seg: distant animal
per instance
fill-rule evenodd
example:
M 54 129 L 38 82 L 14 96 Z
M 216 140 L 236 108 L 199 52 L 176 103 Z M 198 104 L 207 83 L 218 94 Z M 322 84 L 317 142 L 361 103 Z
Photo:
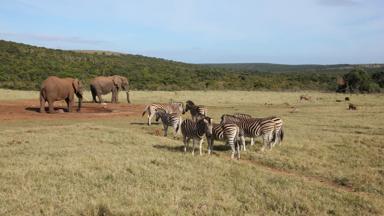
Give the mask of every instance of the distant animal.
M 156 114 L 156 110 L 163 109 L 167 113 L 185 114 L 183 103 L 179 102 L 174 102 L 172 103 L 165 104 L 163 103 L 155 103 L 147 105 L 144 110 L 142 114 L 143 117 L 146 114 L 144 113 L 148 113 L 148 121 L 147 123 L 150 127 L 153 116 Z
M 126 91 L 127 102 L 130 103 L 129 88 L 129 83 L 127 78 L 122 76 L 115 75 L 113 76 L 99 76 L 91 80 L 90 85 L 90 89 L 92 94 L 93 102 L 97 103 L 96 96 L 98 97 L 98 103 L 103 103 L 102 95 L 104 95 L 112 92 L 112 96 L 111 103 L 118 103 L 118 94 L 120 90 L 122 90 Z
M 74 101 L 74 95 L 78 96 L 78 106 L 77 111 L 80 111 L 82 103 L 83 95 L 83 90 L 82 83 L 78 79 L 70 78 L 60 78 L 55 76 L 51 76 L 44 80 L 40 89 L 40 113 L 45 112 L 45 103 L 48 102 L 49 108 L 49 113 L 54 113 L 54 101 L 65 100 L 67 107 L 67 111 L 71 113 L 71 107 Z
M 356 105 L 350 103 L 348 107 L 348 110 L 357 110 L 357 109 Z
M 306 100 L 307 101 L 311 100 L 311 97 L 309 96 L 301 95 L 300 98 L 300 102 L 302 100 Z
M 278 132 L 275 121 L 270 118 L 272 117 L 266 118 L 238 118 L 231 115 L 222 115 L 221 119 L 221 123 L 233 123 L 239 126 L 239 127 L 243 132 L 245 137 L 251 137 L 251 145 L 255 144 L 253 138 L 260 136 L 262 136 L 263 140 L 263 146 L 261 150 L 262 152 L 267 146 L 270 150 L 276 141 L 277 135 L 280 135 L 282 140 L 284 134 L 281 127 L 281 133 L 277 134 Z M 243 139 L 242 141 L 243 146 L 245 146 L 245 142 Z
M 350 101 L 350 98 L 349 97 L 345 97 L 345 101 Z
M 342 102 L 342 100 L 336 99 L 336 102 Z
M 168 128 L 170 126 L 174 128 L 174 137 L 176 137 L 177 131 L 176 131 L 180 125 L 182 121 L 182 118 L 180 114 L 178 113 L 168 113 L 164 110 L 163 109 L 160 109 L 156 110 L 156 120 L 157 122 L 160 118 L 161 119 L 163 126 L 164 136 L 167 136 Z
M 205 107 L 201 105 L 195 105 L 191 100 L 187 100 L 189 101 L 186 101 L 186 105 L 185 112 L 191 111 L 190 112 L 191 116 L 193 121 L 195 121 L 199 118 L 202 117 L 207 116 L 208 112 L 208 109 Z
M 239 127 L 235 124 L 213 124 L 212 133 L 211 137 L 207 135 L 208 147 L 208 154 L 210 154 L 213 148 L 214 140 L 225 140 L 232 150 L 231 158 L 233 159 L 236 152 L 237 156 L 237 159 L 240 159 L 240 143 L 239 136 L 243 136 L 244 135 L 240 135 L 240 131 Z
M 198 141 L 199 145 L 200 155 L 202 155 L 202 147 L 203 139 L 205 135 L 209 136 L 213 136 L 212 135 L 213 122 L 211 118 L 205 116 L 201 118 L 196 121 L 193 121 L 189 119 L 186 119 L 181 123 L 180 128 L 182 133 L 184 146 L 184 152 L 187 152 L 187 150 L 189 143 L 190 139 L 193 139 L 193 144 L 192 155 L 194 155 L 195 146 L 195 142 Z

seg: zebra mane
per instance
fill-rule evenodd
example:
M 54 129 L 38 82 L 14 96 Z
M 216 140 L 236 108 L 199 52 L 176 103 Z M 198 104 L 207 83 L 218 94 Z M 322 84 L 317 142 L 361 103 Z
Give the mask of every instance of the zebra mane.
M 185 104 L 193 106 L 195 105 L 194 102 L 193 102 L 190 100 L 189 100 L 185 102 L 187 103 Z

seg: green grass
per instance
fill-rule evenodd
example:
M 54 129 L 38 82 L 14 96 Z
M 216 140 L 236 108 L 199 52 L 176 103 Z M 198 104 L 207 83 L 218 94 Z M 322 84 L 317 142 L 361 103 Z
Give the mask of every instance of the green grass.
M 189 99 L 208 106 L 210 116 L 217 122 L 222 113 L 244 112 L 257 116 L 279 115 L 284 121 L 286 135 L 283 144 L 268 152 L 260 153 L 260 140 L 246 152 L 242 152 L 242 161 L 229 160 L 230 152 L 221 142 L 215 142 L 214 155 L 194 156 L 182 153 L 182 140 L 155 136 L 155 131 L 161 129 L 160 125 L 147 126 L 142 124 L 147 120 L 138 116 L 95 120 L 4 121 L 0 123 L 0 215 L 94 215 L 104 212 L 120 215 L 329 215 L 383 215 L 384 199 L 384 125 L 384 95 L 351 95 L 352 103 L 357 105 L 358 111 L 348 111 L 346 102 L 336 103 L 335 99 L 343 99 L 346 95 L 311 92 L 282 92 L 200 91 L 159 92 L 133 91 L 131 98 L 134 103 L 166 102 L 171 99 L 182 101 Z M 0 100 L 36 98 L 36 92 L 28 92 L 0 90 Z M 312 95 L 313 100 L 309 102 L 298 102 L 300 94 Z M 120 101 L 124 101 L 124 94 L 120 94 Z M 296 112 L 292 112 L 291 106 L 296 106 Z

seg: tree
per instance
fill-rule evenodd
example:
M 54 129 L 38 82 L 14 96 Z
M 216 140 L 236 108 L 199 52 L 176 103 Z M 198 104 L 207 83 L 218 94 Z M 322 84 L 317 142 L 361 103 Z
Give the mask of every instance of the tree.
M 381 88 L 384 88 L 384 71 L 380 71 L 382 72 L 377 72 L 372 75 L 372 77 L 373 81 L 377 83 Z

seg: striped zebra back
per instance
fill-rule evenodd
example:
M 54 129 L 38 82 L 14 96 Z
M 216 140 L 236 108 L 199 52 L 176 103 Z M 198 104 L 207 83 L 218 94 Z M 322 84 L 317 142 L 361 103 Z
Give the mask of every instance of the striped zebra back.
M 212 137 L 213 135 L 214 139 L 220 140 L 237 139 L 237 138 L 239 134 L 239 127 L 235 124 L 228 123 L 224 124 L 213 124 L 212 133 Z
M 262 118 L 239 118 L 232 115 L 228 115 L 224 114 L 221 118 L 221 123 L 231 123 L 235 124 L 241 129 L 245 136 L 259 136 L 263 134 L 268 133 L 274 132 L 275 128 L 275 122 L 270 119 Z
M 208 117 L 203 117 L 205 118 L 200 119 L 196 122 L 189 119 L 185 119 L 181 124 L 180 128 L 183 135 L 183 136 L 193 138 L 201 138 L 206 134 L 211 137 L 213 128 L 213 123 L 212 119 Z
M 163 124 L 170 126 L 175 127 L 179 124 L 181 123 L 182 119 L 180 114 L 178 113 L 168 113 L 163 109 L 158 109 L 156 112 L 156 121 L 158 121 L 158 119 L 161 119 Z
M 233 116 L 239 118 L 252 118 L 252 116 L 248 114 L 242 113 L 234 113 Z

